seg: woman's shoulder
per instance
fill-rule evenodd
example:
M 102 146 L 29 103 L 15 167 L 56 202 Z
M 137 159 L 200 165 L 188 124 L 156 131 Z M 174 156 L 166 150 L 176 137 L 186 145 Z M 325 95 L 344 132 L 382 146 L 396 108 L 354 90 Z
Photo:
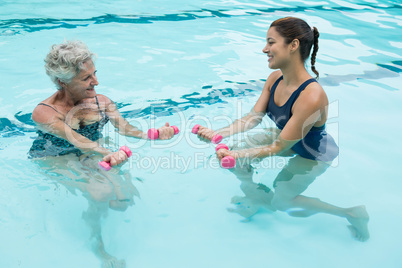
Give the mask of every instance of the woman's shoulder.
M 267 80 L 268 82 L 269 80 L 272 84 L 276 82 L 276 80 L 278 80 L 282 75 L 282 74 L 281 70 L 277 70 L 277 71 L 272 72 L 269 76 Z
M 49 122 L 53 121 L 56 119 L 62 119 L 63 115 L 54 107 L 49 103 L 45 101 L 43 101 L 38 104 L 34 109 L 31 116 L 32 120 L 37 123 L 42 124 L 49 124 Z
M 270 91 L 271 88 L 274 83 L 282 76 L 282 72 L 279 70 L 272 72 L 267 79 L 265 84 L 265 88 Z
M 315 95 L 315 96 L 320 97 L 326 96 L 326 94 L 323 88 L 319 83 L 319 82 L 315 80 L 314 82 L 307 85 L 304 91 L 304 92 Z
M 96 97 L 99 103 L 101 103 L 105 105 L 109 105 L 109 104 L 113 103 L 108 97 L 102 94 L 96 94 Z
M 282 74 L 281 70 L 279 70 L 272 72 L 268 77 L 267 82 L 269 90 L 271 91 L 271 88 L 275 83 L 282 75 Z
M 62 114 L 57 109 L 54 104 L 57 96 L 57 92 L 37 104 L 32 113 L 32 120 L 37 123 L 39 123 L 46 124 L 50 119 L 62 117 Z
M 318 107 L 329 104 L 328 103 L 328 99 L 326 94 L 324 90 L 321 85 L 317 82 L 313 83 L 308 84 L 306 87 L 300 94 L 299 98 L 301 103 L 304 103 L 304 105 L 308 105 Z

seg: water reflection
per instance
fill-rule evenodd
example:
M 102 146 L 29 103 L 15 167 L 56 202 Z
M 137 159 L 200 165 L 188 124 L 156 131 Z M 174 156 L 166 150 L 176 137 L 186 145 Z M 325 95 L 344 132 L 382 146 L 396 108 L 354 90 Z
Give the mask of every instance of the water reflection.
M 89 234 L 91 249 L 101 262 L 103 267 L 113 267 L 118 268 L 125 267 L 125 260 L 120 260 L 108 253 L 102 239 L 102 220 L 107 217 L 109 209 L 120 211 L 124 211 L 130 206 L 134 205 L 134 195 L 139 197 L 139 193 L 133 183 L 133 179 L 130 173 L 122 168 L 114 168 L 107 172 L 98 168 L 98 161 L 101 159 L 92 155 L 83 155 L 79 158 L 72 154 L 56 157 L 50 157 L 32 160 L 38 166 L 38 170 L 43 174 L 43 177 L 62 185 L 68 189 L 71 193 L 76 194 L 77 189 L 88 200 L 88 208 L 82 214 L 82 219 L 89 228 Z
M 238 165 L 229 171 L 234 173 L 241 182 L 240 187 L 245 196 L 233 196 L 232 203 L 236 206 L 228 210 L 249 219 L 261 209 L 266 209 L 270 211 L 282 211 L 293 217 L 308 217 L 318 213 L 324 213 L 345 218 L 350 224 L 348 227 L 354 238 L 360 241 L 366 241 L 369 237 L 368 225 L 369 216 L 364 205 L 343 208 L 325 202 L 315 197 L 309 197 L 302 194 L 313 182 L 327 170 L 331 163 L 307 159 L 297 155 L 295 157 L 293 152 L 290 151 L 281 156 L 292 156 L 274 180 L 272 189 L 265 185 L 253 182 L 254 166 L 255 162 L 241 165 Z M 235 144 L 231 149 L 235 150 L 252 147 L 270 144 L 279 133 L 273 129 L 264 133 L 255 134 Z
M 179 101 L 168 99 L 161 99 L 156 102 L 151 102 L 148 107 L 137 109 L 131 109 L 121 112 L 122 116 L 127 119 L 134 118 L 149 118 L 153 116 L 159 117 L 168 116 L 190 109 L 198 109 L 202 107 L 219 103 L 226 103 L 231 98 L 253 98 L 259 95 L 262 89 L 265 79 L 258 80 L 250 80 L 246 83 L 230 81 L 224 81 L 232 86 L 222 89 L 205 86 L 200 90 L 210 90 L 205 96 L 200 96 L 200 93 L 196 92 L 181 96 Z M 388 78 L 399 77 L 402 72 L 402 61 L 394 61 L 389 64 L 377 64 L 379 69 L 372 71 L 366 71 L 362 74 L 334 75 L 328 75 L 320 79 L 320 83 L 324 86 L 338 86 L 343 83 L 358 81 L 377 85 L 386 90 L 395 91 L 399 90 L 388 85 L 374 81 L 383 78 Z M 0 136 L 5 138 L 17 136 L 24 136 L 26 133 L 35 132 L 34 124 L 31 118 L 32 113 L 23 113 L 19 111 L 14 116 L 16 120 L 5 118 L 0 118 Z M 118 109 L 132 105 L 132 103 L 122 103 L 116 102 Z

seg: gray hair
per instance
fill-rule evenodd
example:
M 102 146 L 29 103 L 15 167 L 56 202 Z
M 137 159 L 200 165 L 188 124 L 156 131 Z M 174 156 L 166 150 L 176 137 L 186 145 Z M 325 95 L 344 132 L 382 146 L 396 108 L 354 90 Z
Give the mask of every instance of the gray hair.
M 50 51 L 47 55 L 45 59 L 45 67 L 47 75 L 49 75 L 53 83 L 60 89 L 59 81 L 65 83 L 70 83 L 75 76 L 79 74 L 81 70 L 85 69 L 84 63 L 90 60 L 95 60 L 95 55 L 88 48 L 84 42 L 78 41 L 66 41 L 61 44 L 56 44 L 52 46 Z

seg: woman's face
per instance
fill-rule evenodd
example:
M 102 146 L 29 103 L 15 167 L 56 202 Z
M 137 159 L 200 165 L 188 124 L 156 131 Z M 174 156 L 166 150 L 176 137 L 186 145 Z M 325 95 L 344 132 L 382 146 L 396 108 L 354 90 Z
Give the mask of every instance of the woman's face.
M 79 74 L 74 77 L 70 83 L 64 85 L 63 88 L 72 95 L 72 97 L 78 101 L 87 98 L 91 98 L 95 97 L 96 93 L 94 88 L 99 84 L 97 80 L 96 73 L 96 69 L 91 59 L 83 64 L 85 68 L 81 70 Z
M 263 48 L 263 52 L 267 54 L 268 58 L 268 64 L 269 68 L 274 69 L 278 69 L 284 66 L 290 59 L 290 52 L 289 45 L 285 43 L 285 39 L 276 31 L 275 27 L 270 27 L 267 33 L 267 45 Z

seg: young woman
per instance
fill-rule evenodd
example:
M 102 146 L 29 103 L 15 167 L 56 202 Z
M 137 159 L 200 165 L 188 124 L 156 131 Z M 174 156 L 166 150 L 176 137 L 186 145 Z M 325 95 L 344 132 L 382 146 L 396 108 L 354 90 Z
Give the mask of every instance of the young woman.
M 344 217 L 351 223 L 350 229 L 356 239 L 364 241 L 369 238 L 367 223 L 369 218 L 364 206 L 360 206 L 348 208 L 339 208 L 316 199 L 300 195 L 315 179 L 325 171 L 338 154 L 338 147 L 333 139 L 325 130 L 325 125 L 328 113 L 328 100 L 325 92 L 318 82 L 310 76 L 305 67 L 305 62 L 308 58 L 312 49 L 311 62 L 312 70 L 318 78 L 319 74 L 315 67 L 319 33 L 316 27 L 311 28 L 305 21 L 291 16 L 274 21 L 268 30 L 266 39 L 267 43 L 263 50 L 268 57 L 268 66 L 272 69 L 280 69 L 273 72 L 267 79 L 261 95 L 251 112 L 229 126 L 216 131 L 202 127 L 197 131 L 200 138 L 210 140 L 217 133 L 225 137 L 246 131 L 258 125 L 266 113 L 277 126 L 278 130 L 248 138 L 246 144 L 234 146 L 230 151 L 222 149 L 217 152 L 218 159 L 228 156 L 234 157 L 239 164 L 233 171 L 242 182 L 242 189 L 251 197 L 253 193 L 261 195 L 252 180 L 252 168 L 249 164 L 241 165 L 249 160 L 261 159 L 275 155 L 294 156 L 287 164 L 279 174 L 274 183 L 275 192 L 264 190 L 269 198 L 265 198 L 266 207 L 272 207 L 278 210 L 286 211 L 293 216 L 308 216 L 321 212 Z

